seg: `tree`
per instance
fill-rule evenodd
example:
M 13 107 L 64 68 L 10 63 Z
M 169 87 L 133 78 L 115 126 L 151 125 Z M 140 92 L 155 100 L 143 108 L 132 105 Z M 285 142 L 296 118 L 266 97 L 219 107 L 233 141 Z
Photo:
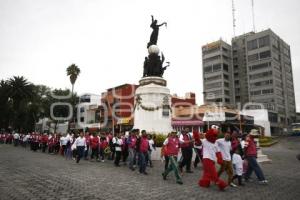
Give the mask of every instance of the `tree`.
M 23 130 L 23 126 L 27 126 L 28 122 L 27 111 L 28 113 L 28 107 L 34 95 L 34 85 L 22 76 L 21 77 L 17 76 L 14 76 L 14 77 L 7 80 L 8 86 L 7 90 L 7 94 L 12 105 L 13 113 L 12 111 L 13 116 L 12 121 L 12 127 L 19 130 L 19 131 Z
M 0 120 L 0 126 L 1 130 L 3 127 L 4 129 L 8 127 L 9 127 L 11 116 L 11 112 L 12 108 L 11 104 L 12 102 L 10 98 L 9 99 L 8 90 L 9 86 L 7 81 L 1 80 L 0 83 Z
M 74 64 L 70 65 L 67 69 L 67 76 L 70 76 L 70 81 L 72 85 L 72 94 L 73 96 L 74 86 L 74 85 L 76 81 L 78 76 L 79 76 L 80 72 L 80 68 Z

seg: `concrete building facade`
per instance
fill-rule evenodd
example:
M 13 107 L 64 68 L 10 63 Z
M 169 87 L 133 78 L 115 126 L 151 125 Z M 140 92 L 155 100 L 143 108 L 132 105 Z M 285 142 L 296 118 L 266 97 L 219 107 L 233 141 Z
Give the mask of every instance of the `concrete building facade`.
M 267 109 L 269 113 L 269 120 L 271 124 L 271 132 L 274 133 L 284 130 L 292 123 L 296 121 L 296 109 L 294 89 L 291 56 L 290 46 L 270 29 L 256 33 L 252 32 L 236 37 L 232 39 L 232 46 L 226 45 L 228 49 L 232 49 L 232 65 L 231 76 L 229 73 L 229 85 L 233 85 L 233 91 L 230 96 L 230 103 L 234 103 L 235 107 L 242 109 L 246 107 L 250 109 Z M 206 48 L 202 48 L 203 52 L 203 73 L 204 93 L 210 90 L 206 87 L 209 83 L 206 67 L 211 63 L 206 64 L 207 52 Z M 215 76 L 214 82 L 225 81 Z M 259 105 L 246 106 L 250 103 L 261 104 Z M 218 54 L 222 54 L 221 50 L 217 50 Z M 220 102 L 215 99 L 212 99 L 213 102 Z M 220 73 L 228 74 L 224 70 Z M 205 102 L 208 102 L 206 98 L 205 96 Z
M 203 80 L 204 92 L 203 90 L 204 96 L 204 102 L 207 103 L 216 102 L 224 104 L 234 104 L 234 93 L 233 88 L 232 77 L 232 53 L 231 46 L 222 40 L 218 40 L 220 41 L 213 42 L 206 45 L 202 46 Z

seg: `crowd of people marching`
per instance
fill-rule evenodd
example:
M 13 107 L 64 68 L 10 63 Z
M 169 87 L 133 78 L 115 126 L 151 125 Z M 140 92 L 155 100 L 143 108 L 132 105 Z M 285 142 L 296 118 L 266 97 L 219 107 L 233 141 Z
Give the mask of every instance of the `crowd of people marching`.
M 183 184 L 182 177 L 185 173 L 193 173 L 192 168 L 196 169 L 199 163 L 202 162 L 202 175 L 198 183 L 200 187 L 209 187 L 211 183 L 215 183 L 221 191 L 228 186 L 235 187 L 240 186 L 244 186 L 244 182 L 252 181 L 251 176 L 252 172 L 254 171 L 260 184 L 268 184 L 263 172 L 257 161 L 257 149 L 254 137 L 256 133 L 251 132 L 248 134 L 241 135 L 236 132 L 226 132 L 223 138 L 218 138 L 219 131 L 217 126 L 213 126 L 205 133 L 200 133 L 196 131 L 191 132 L 187 129 L 180 132 L 172 131 L 165 140 L 161 149 L 161 159 L 165 162 L 162 178 L 166 180 L 170 172 L 174 171 L 177 184 Z M 25 134 L 20 134 L 15 132 L 9 133 L 4 132 L 0 133 L 0 144 L 12 144 L 16 146 L 30 147 L 32 151 L 40 151 L 44 153 L 55 154 L 59 154 L 65 157 L 65 159 L 73 159 L 77 164 L 82 159 L 93 161 L 104 162 L 111 159 L 116 167 L 120 167 L 122 163 L 127 166 L 132 171 L 138 169 L 141 174 L 148 175 L 147 166 L 153 167 L 151 153 L 157 149 L 153 137 L 144 130 L 134 129 L 127 133 L 116 133 L 113 137 L 112 133 L 99 134 L 95 133 L 91 134 L 82 132 L 78 135 L 73 133 L 67 134 L 43 134 L 36 132 Z M 225 171 L 227 175 L 227 181 L 222 180 L 220 177 Z

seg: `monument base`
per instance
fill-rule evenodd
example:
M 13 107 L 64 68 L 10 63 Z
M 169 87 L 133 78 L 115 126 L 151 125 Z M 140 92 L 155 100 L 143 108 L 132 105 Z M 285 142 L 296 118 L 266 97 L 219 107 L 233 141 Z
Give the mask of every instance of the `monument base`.
M 134 128 L 137 128 L 141 130 L 146 130 L 147 132 L 159 134 L 164 134 L 166 135 L 171 132 L 172 128 L 171 123 L 171 99 L 170 90 L 165 86 L 167 85 L 166 80 L 160 77 L 144 77 L 139 81 L 140 85 L 135 92 L 135 99 L 134 122 Z

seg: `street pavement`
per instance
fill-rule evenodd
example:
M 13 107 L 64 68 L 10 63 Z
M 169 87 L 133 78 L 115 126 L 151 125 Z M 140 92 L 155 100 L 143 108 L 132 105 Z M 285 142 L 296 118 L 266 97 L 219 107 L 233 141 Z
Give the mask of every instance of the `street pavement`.
M 258 199 L 287 200 L 295 200 L 300 199 L 300 162 L 296 157 L 300 152 L 300 137 L 286 137 L 280 139 L 279 143 L 271 147 L 263 149 L 263 153 L 268 155 L 272 162 L 271 164 L 262 164 L 262 168 L 269 183 L 268 185 L 259 185 L 255 179 L 255 174 L 252 175 L 254 181 L 246 184 L 244 187 L 232 188 L 228 188 L 223 192 L 218 191 L 216 185 L 209 188 L 200 188 L 197 184 L 198 180 L 201 175 L 201 167 L 194 169 L 194 174 L 183 174 L 183 180 L 184 184 L 180 185 L 176 184 L 174 175 L 171 173 L 166 181 L 163 180 L 161 174 L 163 169 L 163 165 L 160 161 L 154 162 L 154 168 L 147 168 L 149 175 L 140 175 L 137 170 L 132 172 L 125 166 L 115 168 L 110 160 L 103 163 L 86 161 L 82 160 L 78 165 L 72 160 L 66 160 L 61 156 L 38 152 L 33 152 L 22 147 L 14 147 L 11 145 L 0 144 L 0 200 L 12 200 L 59 199 L 63 200 L 72 199 L 81 199 L 125 200 L 144 199 L 148 200 L 173 199 L 195 200 L 202 199 L 208 200 L 245 199 L 254 200 Z

